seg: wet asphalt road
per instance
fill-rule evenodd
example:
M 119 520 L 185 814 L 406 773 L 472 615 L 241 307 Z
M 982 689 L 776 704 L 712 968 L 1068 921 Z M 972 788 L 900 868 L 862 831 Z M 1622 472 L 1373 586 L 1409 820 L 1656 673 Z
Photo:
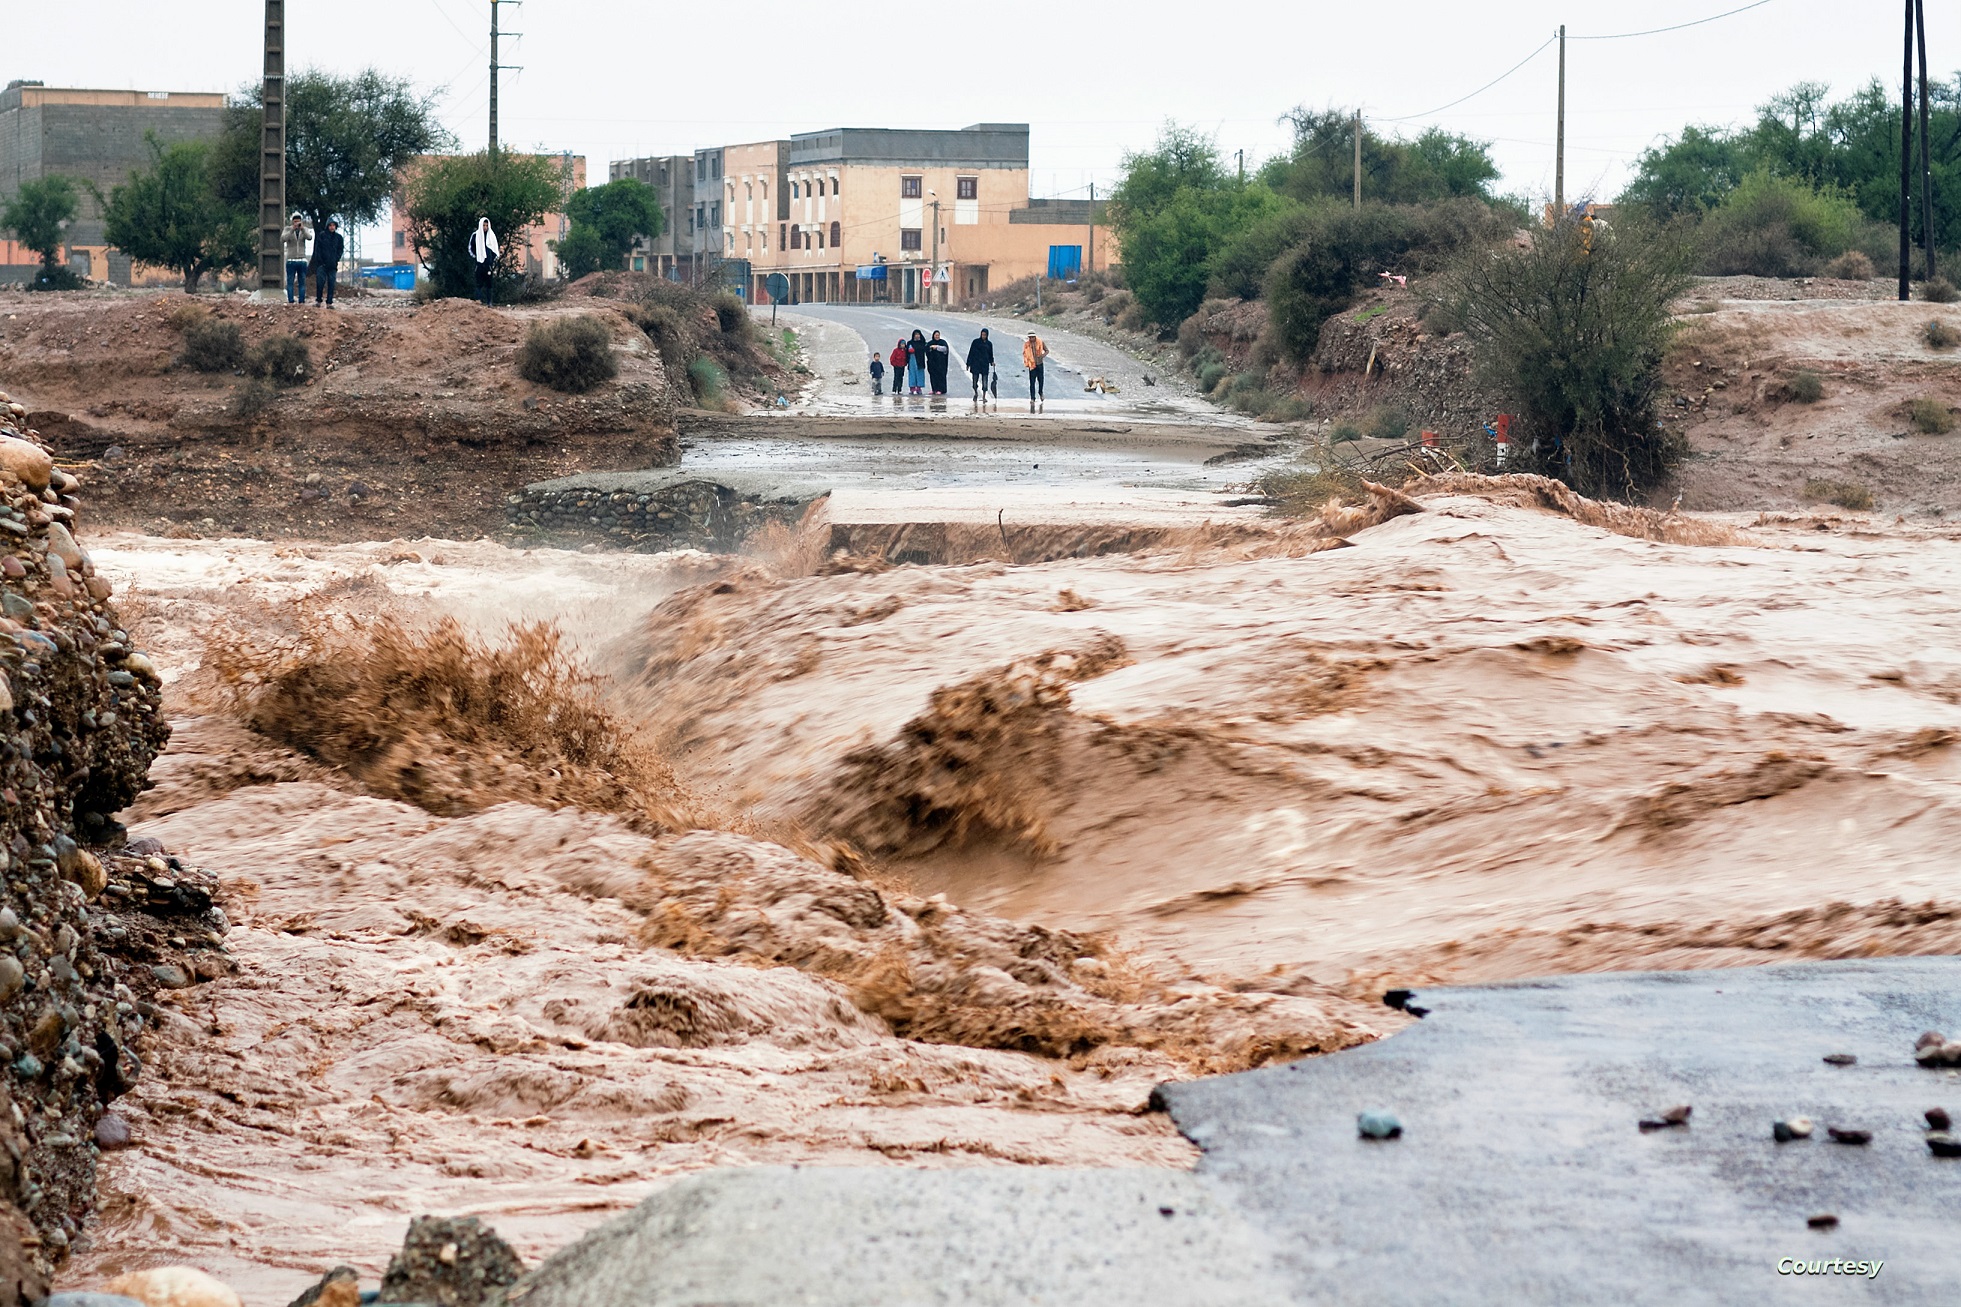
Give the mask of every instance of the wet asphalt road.
M 1111 1304 L 1117 1307 L 1280 1304 L 1725 1304 L 1771 1302 L 1953 1303 L 1960 1270 L 1961 1159 L 1934 1158 L 1922 1138 L 1925 1108 L 1961 1109 L 1961 1077 L 1914 1064 L 1913 1042 L 1922 1029 L 1961 1030 L 1961 958 L 1935 957 L 1668 973 L 1596 975 L 1422 992 L 1429 1017 L 1375 1044 L 1246 1073 L 1163 1086 L 1158 1097 L 1204 1154 L 1195 1176 L 1169 1171 L 911 1171 L 894 1168 L 723 1169 L 680 1182 L 541 1266 L 525 1307 L 781 1304 Z M 1382 1142 L 1358 1138 L 1356 1114 L 1373 1108 L 1397 1115 L 1403 1136 Z M 1815 1137 L 1779 1144 L 1770 1122 L 1800 1113 L 1817 1122 Z M 1680 1103 L 1694 1108 L 1688 1126 L 1643 1132 L 1636 1122 Z M 1864 1146 L 1829 1142 L 1832 1124 L 1872 1131 Z M 1822 1061 L 1837 1052 L 1857 1055 L 1850 1067 Z
M 1026 326 L 1011 320 L 917 308 L 910 309 L 893 306 L 807 304 L 795 306 L 795 313 L 838 323 L 855 331 L 865 343 L 866 358 L 875 348 L 887 360 L 897 340 L 908 339 L 915 329 L 929 338 L 937 329 L 950 344 L 948 395 L 958 398 L 971 398 L 973 388 L 965 367 L 968 348 L 985 327 L 994 343 L 1000 402 L 1019 400 L 1025 405 L 1029 397 L 1029 378 L 1020 358 Z M 1072 398 L 1082 392 L 1083 373 L 1053 359 L 1045 367 L 1044 392 Z

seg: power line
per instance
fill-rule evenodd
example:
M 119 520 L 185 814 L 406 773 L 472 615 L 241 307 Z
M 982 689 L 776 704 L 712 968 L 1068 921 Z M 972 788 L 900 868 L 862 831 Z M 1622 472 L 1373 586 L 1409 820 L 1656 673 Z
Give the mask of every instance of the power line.
M 1703 18 L 1673 25 L 1633 32 L 1589 36 L 1569 35 L 1568 40 L 1613 40 L 1640 37 L 1676 31 L 1713 22 L 1769 4 L 1773 0 L 1755 0 L 1753 3 Z
M 1529 63 L 1558 39 L 1556 33 L 1505 72 L 1483 86 L 1453 101 L 1421 113 L 1392 118 L 1379 118 L 1372 120 L 1379 123 L 1402 122 L 1432 116 L 1463 103 L 1491 89 L 1511 76 Z

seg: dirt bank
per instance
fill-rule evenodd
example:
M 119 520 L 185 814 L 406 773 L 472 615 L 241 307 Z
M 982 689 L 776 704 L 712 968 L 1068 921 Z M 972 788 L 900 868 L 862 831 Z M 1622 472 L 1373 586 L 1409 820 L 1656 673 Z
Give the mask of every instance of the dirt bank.
M 608 301 L 586 299 L 539 309 L 489 309 L 466 301 L 357 300 L 337 309 L 252 304 L 242 297 L 78 293 L 6 297 L 0 301 L 0 377 L 30 412 L 30 419 L 73 465 L 98 464 L 105 473 L 90 500 L 94 526 L 199 535 L 234 534 L 338 540 L 386 538 L 413 529 L 465 537 L 502 529 L 504 493 L 527 482 L 577 471 L 662 466 L 679 458 L 673 423 L 677 397 L 653 344 Z M 243 380 L 229 372 L 201 373 L 179 361 L 186 327 L 201 317 L 238 326 L 247 347 L 279 334 L 297 337 L 310 352 L 314 376 L 249 415 L 238 407 Z M 515 349 L 534 321 L 573 311 L 598 313 L 612 328 L 620 376 L 586 395 L 564 395 L 522 380 L 514 368 Z

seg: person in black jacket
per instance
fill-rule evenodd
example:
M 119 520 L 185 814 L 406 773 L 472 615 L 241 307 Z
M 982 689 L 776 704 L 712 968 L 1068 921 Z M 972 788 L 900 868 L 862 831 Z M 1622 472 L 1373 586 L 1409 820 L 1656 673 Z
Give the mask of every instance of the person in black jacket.
M 339 233 L 337 220 L 330 218 L 315 242 L 311 260 L 315 289 L 315 303 L 332 307 L 334 303 L 338 264 L 342 257 L 345 247 L 344 237 Z
M 945 396 L 947 389 L 947 380 L 950 361 L 950 344 L 942 338 L 941 333 L 936 330 L 926 345 L 926 357 L 931 393 L 936 396 Z
M 972 381 L 975 402 L 979 403 L 986 397 L 990 375 L 995 363 L 994 348 L 987 329 L 983 328 L 976 339 L 971 343 L 966 359 L 966 366 Z

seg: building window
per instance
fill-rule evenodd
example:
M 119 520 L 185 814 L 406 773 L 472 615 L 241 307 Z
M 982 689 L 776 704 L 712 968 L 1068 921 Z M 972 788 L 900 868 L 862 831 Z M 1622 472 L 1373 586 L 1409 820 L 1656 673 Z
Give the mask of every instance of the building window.
M 790 247 L 789 245 L 788 228 L 787 224 L 779 224 L 779 250 Z
M 841 185 L 839 179 L 834 176 L 831 180 L 831 192 L 833 196 L 841 195 Z
M 922 250 L 922 231 L 918 229 L 902 229 L 900 233 L 902 251 L 916 252 Z
M 794 200 L 799 197 L 799 184 L 793 181 L 790 185 L 790 198 Z
M 923 178 L 919 176 L 903 176 L 901 180 L 901 194 L 902 198 L 914 199 L 923 197 Z
M 720 202 L 718 201 L 711 204 L 710 219 L 710 226 L 721 226 L 722 219 Z
M 956 183 L 956 198 L 960 200 L 977 200 L 978 182 L 978 177 L 959 177 Z
M 396 248 L 405 248 L 406 244 L 406 231 L 398 230 L 394 232 L 394 244 Z
M 790 248 L 794 250 L 803 248 L 802 239 L 802 231 L 800 226 L 792 226 L 789 233 L 790 237 Z
M 837 221 L 832 221 L 830 228 L 830 241 L 832 246 L 836 247 L 841 244 L 841 224 Z

